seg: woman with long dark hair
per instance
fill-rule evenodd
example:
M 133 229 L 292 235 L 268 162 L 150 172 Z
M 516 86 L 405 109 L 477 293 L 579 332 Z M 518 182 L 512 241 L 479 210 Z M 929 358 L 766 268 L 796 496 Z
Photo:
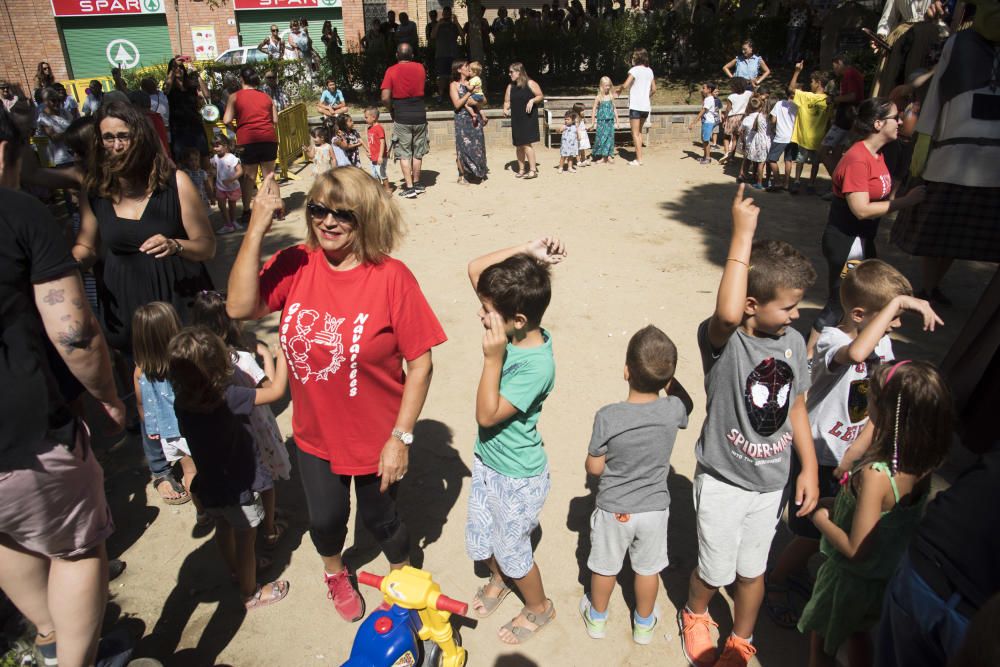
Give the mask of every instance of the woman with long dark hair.
M 808 347 L 810 355 L 823 327 L 836 327 L 843 315 L 839 294 L 842 276 L 856 263 L 876 256 L 875 239 L 880 218 L 888 213 L 916 205 L 924 199 L 924 187 L 916 187 L 903 196 L 890 199 L 892 179 L 881 152 L 886 145 L 896 140 L 900 121 L 897 107 L 889 99 L 871 98 L 861 103 L 851 130 L 858 139 L 845 153 L 837 165 L 832 178 L 834 199 L 831 204 L 827 223 L 822 239 L 822 251 L 828 268 L 828 292 L 826 304 L 813 324 Z
M 194 149 L 198 150 L 202 160 L 202 168 L 208 168 L 209 148 L 200 111 L 206 95 L 199 95 L 201 84 L 189 76 L 183 61 L 173 57 L 168 64 L 168 71 L 164 87 L 170 111 L 170 132 L 171 148 L 175 161 L 180 162 L 185 152 Z
M 537 83 L 529 77 L 522 62 L 515 62 L 510 65 L 508 70 L 511 83 L 506 88 L 503 107 L 504 115 L 511 118 L 511 128 L 512 142 L 516 149 L 517 170 L 514 177 L 530 179 L 537 178 L 536 158 L 533 146 L 540 138 L 537 108 L 543 99 L 543 92 Z M 524 169 L 527 161 L 527 170 Z
M 468 184 L 467 175 L 479 180 L 486 177 L 488 171 L 486 157 L 484 132 L 482 124 L 476 121 L 465 105 L 473 105 L 478 115 L 478 104 L 472 98 L 472 93 L 466 83 L 471 74 L 466 60 L 455 60 L 452 64 L 452 81 L 450 85 L 450 98 L 454 108 L 454 117 L 456 152 L 456 162 L 458 170 L 458 183 Z

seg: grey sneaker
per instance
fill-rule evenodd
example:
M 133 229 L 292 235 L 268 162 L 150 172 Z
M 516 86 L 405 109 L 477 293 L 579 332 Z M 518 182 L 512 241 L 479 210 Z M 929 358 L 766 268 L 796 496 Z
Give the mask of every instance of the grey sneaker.
M 411 199 L 417 197 L 417 192 L 412 188 L 404 188 L 399 191 L 398 196 Z

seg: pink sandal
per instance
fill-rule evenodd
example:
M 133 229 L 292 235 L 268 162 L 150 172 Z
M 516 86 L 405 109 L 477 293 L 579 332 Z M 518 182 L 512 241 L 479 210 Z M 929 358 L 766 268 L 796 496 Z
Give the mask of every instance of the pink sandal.
M 290 586 L 287 580 L 277 580 L 265 585 L 270 587 L 270 597 L 267 599 L 262 599 L 262 594 L 264 586 L 259 586 L 251 597 L 244 601 L 245 607 L 247 611 L 272 605 L 278 603 L 287 596 Z

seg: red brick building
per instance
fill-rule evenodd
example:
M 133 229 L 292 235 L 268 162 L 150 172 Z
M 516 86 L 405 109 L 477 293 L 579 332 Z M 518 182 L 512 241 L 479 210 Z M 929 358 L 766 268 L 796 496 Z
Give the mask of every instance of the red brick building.
M 265 37 L 272 22 L 286 31 L 291 18 L 307 17 L 312 38 L 318 45 L 324 21 L 329 20 L 337 28 L 346 49 L 356 49 L 365 27 L 365 16 L 385 18 L 386 11 L 405 12 L 419 25 L 422 36 L 429 9 L 439 6 L 439 0 L 223 0 L 216 6 L 206 0 L 0 0 L 0 30 L 5 48 L 0 51 L 0 79 L 22 84 L 26 92 L 35 87 L 34 77 L 39 62 L 49 62 L 57 80 L 82 79 L 109 75 L 111 67 L 133 68 L 160 63 L 179 53 L 198 59 L 213 59 L 232 47 L 256 45 Z M 461 21 L 465 19 L 465 8 L 456 8 Z

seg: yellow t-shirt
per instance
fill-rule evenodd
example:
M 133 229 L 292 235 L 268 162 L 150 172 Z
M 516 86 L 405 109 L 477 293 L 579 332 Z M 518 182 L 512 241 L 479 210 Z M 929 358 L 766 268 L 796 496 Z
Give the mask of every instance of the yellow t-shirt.
M 794 101 L 798 109 L 796 120 L 791 140 L 801 148 L 809 150 L 815 150 L 819 148 L 827 129 L 830 113 L 827 94 L 821 93 L 814 93 L 799 90 L 795 92 Z

